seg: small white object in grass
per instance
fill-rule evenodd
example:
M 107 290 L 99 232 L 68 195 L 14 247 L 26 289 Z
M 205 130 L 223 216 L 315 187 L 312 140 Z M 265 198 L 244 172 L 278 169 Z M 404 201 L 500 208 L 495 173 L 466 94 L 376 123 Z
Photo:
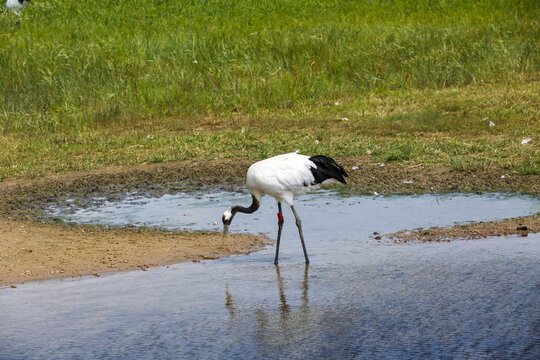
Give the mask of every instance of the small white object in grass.
M 345 117 L 344 117 L 340 120 L 345 121 L 349 121 L 349 119 Z
M 147 135 L 146 138 L 147 140 L 151 138 L 151 135 Z
M 30 0 L 7 0 L 6 3 L 6 7 L 4 13 L 4 14 L 8 13 L 9 10 L 13 11 L 19 19 L 20 22 L 20 11 L 22 11 L 30 2 Z
M 368 155 L 371 154 L 371 150 L 367 149 L 366 152 Z
M 495 123 L 492 121 L 490 121 L 489 124 L 490 127 L 495 126 Z
M 198 61 L 197 60 L 193 60 L 194 65 L 195 64 L 198 64 Z
M 319 140 L 315 140 L 315 143 L 318 144 L 319 144 Z
M 245 128 L 242 128 L 241 131 L 242 135 L 245 131 Z
M 380 195 L 375 191 L 372 193 L 377 196 L 378 195 Z
M 411 184 L 414 182 L 409 180 L 405 180 L 401 182 L 404 184 Z
M 454 89 L 453 87 L 452 92 L 457 92 L 458 91 L 455 87 Z
M 352 166 L 351 170 L 352 168 L 352 170 L 356 170 L 360 168 L 357 166 Z
M 437 155 L 441 152 L 439 150 L 435 150 L 434 154 L 435 152 L 435 155 Z
M 382 163 L 381 162 L 380 167 L 384 167 L 385 165 L 386 164 Z
M 503 175 L 502 174 L 501 179 L 504 179 L 505 177 L 505 175 Z
M 271 75 L 275 75 L 283 68 L 281 66 L 277 68 Z
M 531 141 L 533 140 L 530 138 L 525 138 L 527 139 L 523 139 L 521 142 L 521 144 L 526 144 L 530 142 Z
M 337 100 L 334 104 L 335 106 L 339 106 L 340 104 L 339 100 L 338 102 Z

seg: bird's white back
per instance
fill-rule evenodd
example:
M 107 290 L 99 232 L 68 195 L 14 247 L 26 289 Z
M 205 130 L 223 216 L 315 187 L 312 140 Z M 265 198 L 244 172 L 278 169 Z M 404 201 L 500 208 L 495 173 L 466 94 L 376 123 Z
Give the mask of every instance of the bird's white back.
M 278 201 L 293 205 L 293 195 L 303 194 L 313 189 L 318 188 L 318 185 L 314 185 L 315 179 L 310 169 L 317 166 L 307 156 L 296 153 L 288 153 L 263 160 L 255 163 L 248 169 L 246 182 L 249 189 L 259 200 L 265 194 L 272 196 Z

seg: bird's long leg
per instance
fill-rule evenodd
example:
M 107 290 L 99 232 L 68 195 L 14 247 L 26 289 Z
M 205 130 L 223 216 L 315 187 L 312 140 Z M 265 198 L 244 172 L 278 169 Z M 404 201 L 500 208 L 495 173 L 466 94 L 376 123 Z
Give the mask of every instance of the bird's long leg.
M 282 209 L 281 204 L 282 203 L 278 202 L 278 235 L 277 239 L 276 252 L 274 264 L 277 265 L 278 263 L 278 259 L 280 242 L 281 234 L 284 221 L 284 219 L 282 213 Z
M 296 224 L 298 228 L 301 241 L 305 259 L 306 264 L 309 264 L 309 260 L 306 249 L 304 241 L 302 228 L 301 224 L 301 220 L 295 210 L 293 205 L 291 205 L 291 208 L 294 215 L 296 219 Z

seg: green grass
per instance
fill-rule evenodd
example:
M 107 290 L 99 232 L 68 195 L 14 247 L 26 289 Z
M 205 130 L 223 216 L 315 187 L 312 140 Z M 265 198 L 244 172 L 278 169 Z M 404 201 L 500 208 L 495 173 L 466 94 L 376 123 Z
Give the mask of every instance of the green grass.
M 540 173 L 539 134 L 540 8 L 535 1 L 307 1 L 210 1 L 122 0 L 105 3 L 45 1 L 33 2 L 24 10 L 22 24 L 18 25 L 12 13 L 0 19 L 0 178 L 45 174 L 58 171 L 94 168 L 105 165 L 243 156 L 255 159 L 297 149 L 307 153 L 318 152 L 336 156 L 372 155 L 374 161 L 416 162 L 439 164 L 462 170 L 501 166 L 529 175 Z M 525 136 L 534 140 L 525 146 L 519 143 Z

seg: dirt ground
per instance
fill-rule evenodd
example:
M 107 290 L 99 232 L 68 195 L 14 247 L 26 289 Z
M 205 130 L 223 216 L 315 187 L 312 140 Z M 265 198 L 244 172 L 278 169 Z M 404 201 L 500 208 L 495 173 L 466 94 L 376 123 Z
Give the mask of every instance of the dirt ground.
M 507 219 L 501 221 L 491 222 L 486 222 L 464 225 L 458 225 L 446 228 L 436 227 L 425 229 L 404 230 L 394 233 L 383 235 L 397 243 L 402 242 L 416 241 L 429 242 L 440 242 L 451 241 L 457 239 L 464 239 L 468 240 L 477 239 L 495 236 L 509 236 L 514 235 L 522 237 L 526 237 L 529 233 L 536 233 L 540 231 L 540 216 L 531 216 L 527 217 Z
M 152 229 L 120 228 L 108 229 L 104 227 L 69 225 L 42 219 L 43 209 L 49 205 L 64 204 L 66 199 L 76 199 L 77 206 L 85 206 L 89 198 L 99 196 L 118 201 L 127 192 L 137 191 L 151 196 L 216 187 L 233 190 L 244 183 L 246 170 L 253 161 L 245 159 L 235 160 L 218 159 L 205 162 L 183 162 L 106 168 L 94 171 L 68 172 L 35 179 L 8 179 L 0 182 L 0 283 L 4 286 L 31 281 L 100 274 L 117 271 L 138 270 L 185 261 L 195 261 L 252 252 L 272 242 L 264 236 L 241 234 L 231 236 L 226 247 L 221 247 L 221 235 L 214 233 L 169 232 Z M 519 175 L 504 169 L 494 169 L 472 172 L 454 171 L 450 169 L 412 164 L 388 164 L 372 163 L 368 157 L 337 159 L 349 174 L 349 184 L 343 189 L 368 193 L 417 193 L 466 192 L 522 192 L 539 196 L 540 192 L 540 175 Z M 483 223 L 447 229 L 431 229 L 388 234 L 397 241 L 421 240 L 426 241 L 439 241 L 457 238 L 472 238 L 540 231 L 540 216 L 492 223 Z M 516 230 L 524 225 L 528 230 Z
M 263 247 L 270 241 L 266 237 L 247 234 L 233 234 L 228 237 L 226 245 L 222 247 L 222 235 L 217 233 L 168 232 L 149 229 L 124 228 L 110 229 L 92 226 L 74 226 L 59 224 L 36 223 L 32 221 L 0 219 L 0 242 L 2 249 L 0 257 L 0 286 L 33 281 L 90 275 L 99 276 L 100 274 L 119 271 L 140 270 L 144 271 L 148 268 L 187 261 L 195 262 L 238 254 L 246 254 Z

